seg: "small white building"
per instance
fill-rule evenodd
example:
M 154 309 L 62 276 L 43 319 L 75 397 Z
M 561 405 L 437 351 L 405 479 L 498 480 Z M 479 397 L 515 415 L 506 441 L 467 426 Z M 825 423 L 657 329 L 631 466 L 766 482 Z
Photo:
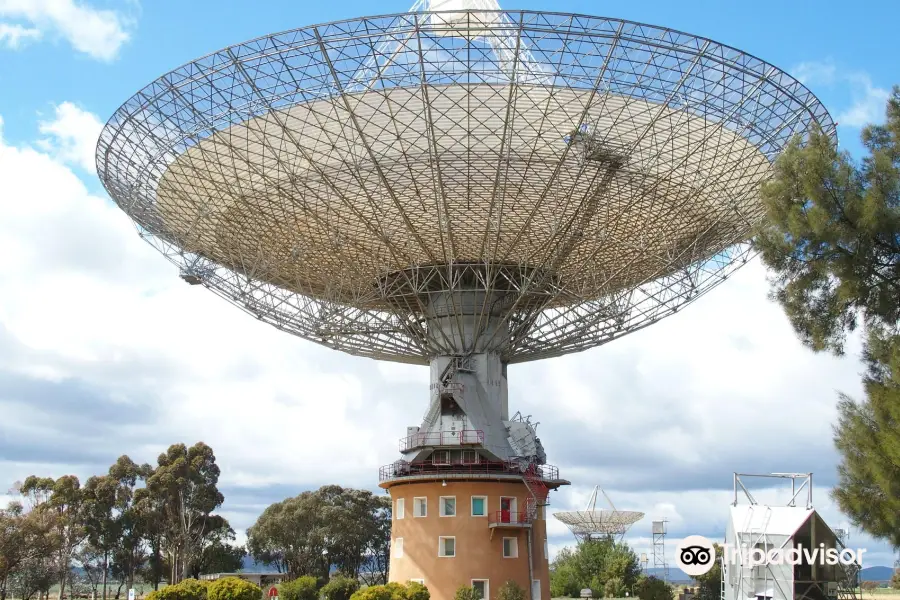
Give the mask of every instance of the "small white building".
M 833 531 L 811 506 L 811 481 L 807 480 L 796 490 L 796 480 L 800 475 L 775 475 L 779 477 L 793 477 L 792 484 L 794 494 L 788 506 L 770 506 L 757 503 L 736 476 L 735 504 L 730 507 L 730 516 L 726 528 L 726 554 L 723 561 L 722 600 L 832 600 L 853 598 L 857 568 L 827 564 L 827 557 L 843 550 L 843 545 Z M 750 504 L 737 504 L 738 484 L 747 494 Z M 797 506 L 796 499 L 804 490 L 805 505 Z M 776 552 L 787 559 L 779 560 Z

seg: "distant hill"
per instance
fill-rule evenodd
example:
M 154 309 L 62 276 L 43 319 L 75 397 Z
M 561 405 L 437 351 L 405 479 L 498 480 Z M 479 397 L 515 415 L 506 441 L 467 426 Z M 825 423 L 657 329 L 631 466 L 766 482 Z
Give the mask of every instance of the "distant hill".
M 245 556 L 243 559 L 242 571 L 254 573 L 277 573 L 278 571 L 274 567 L 266 565 L 262 563 L 258 563 L 250 556 Z
M 686 584 L 691 582 L 691 578 L 678 568 L 673 566 L 669 568 L 669 574 L 668 581 L 671 583 L 681 583 Z M 661 568 L 646 568 L 643 573 L 648 576 L 654 576 L 660 579 L 664 579 L 664 570 Z
M 860 577 L 862 581 L 866 581 L 885 582 L 891 579 L 894 569 L 890 567 L 882 566 L 874 566 L 872 567 L 868 567 L 861 570 Z

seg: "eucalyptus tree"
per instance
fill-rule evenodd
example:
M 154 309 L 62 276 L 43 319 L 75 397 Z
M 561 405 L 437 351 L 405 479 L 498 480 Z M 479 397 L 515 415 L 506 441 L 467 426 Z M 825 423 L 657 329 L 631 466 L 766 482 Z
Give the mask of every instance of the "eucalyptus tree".
M 860 162 L 836 148 L 826 134 L 814 130 L 807 141 L 795 140 L 776 162 L 773 179 L 761 188 L 768 221 L 759 231 L 755 242 L 772 274 L 772 295 L 782 306 L 799 338 L 813 350 L 843 354 L 847 334 L 862 326 L 865 342 L 863 357 L 868 367 L 864 379 L 865 398 L 857 400 L 841 395 L 838 405 L 839 419 L 835 429 L 835 443 L 842 456 L 838 483 L 832 493 L 838 504 L 857 527 L 900 548 L 900 316 L 900 88 L 895 88 L 886 105 L 886 124 L 866 126 L 861 137 L 865 155 Z

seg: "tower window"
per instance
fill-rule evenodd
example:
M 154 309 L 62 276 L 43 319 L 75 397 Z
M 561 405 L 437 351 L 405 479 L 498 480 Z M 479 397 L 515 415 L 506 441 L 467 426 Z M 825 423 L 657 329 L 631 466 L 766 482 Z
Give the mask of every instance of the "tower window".
M 403 538 L 395 538 L 393 546 L 391 549 L 391 554 L 396 558 L 403 558 Z
M 396 500 L 395 519 L 400 520 L 404 518 L 405 514 L 405 498 L 399 498 Z
M 427 517 L 427 497 L 415 497 L 414 500 L 414 517 Z
M 440 516 L 445 517 L 451 517 L 456 516 L 456 497 L 440 497 Z
M 518 539 L 513 537 L 514 538 L 506 538 L 506 536 L 503 540 L 503 558 L 518 558 Z
M 436 465 L 447 465 L 451 464 L 451 454 L 449 450 L 436 450 L 432 455 L 432 463 Z
M 441 536 L 439 539 L 439 548 L 438 557 L 456 557 L 455 546 L 455 537 L 449 537 Z
M 477 598 L 481 600 L 489 600 L 489 580 L 485 579 L 473 579 L 471 582 Z

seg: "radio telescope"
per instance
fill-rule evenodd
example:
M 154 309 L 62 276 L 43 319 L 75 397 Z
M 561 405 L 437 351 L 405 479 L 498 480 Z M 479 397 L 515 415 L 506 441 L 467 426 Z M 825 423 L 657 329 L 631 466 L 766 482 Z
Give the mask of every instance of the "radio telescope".
M 610 538 L 621 540 L 632 525 L 644 517 L 644 513 L 635 511 L 619 511 L 599 485 L 595 487 L 584 511 L 573 511 L 557 512 L 553 515 L 560 521 L 567 525 L 579 542 L 602 538 Z M 609 505 L 609 509 L 596 509 L 598 491 Z
M 390 580 L 425 579 L 435 600 L 451 599 L 457 587 L 487 572 L 506 572 L 534 597 L 549 597 L 548 554 L 531 550 L 547 538 L 541 511 L 550 490 L 567 483 L 549 464 L 531 418 L 508 410 L 507 365 L 581 351 L 603 344 L 671 315 L 721 282 L 751 255 L 748 241 L 764 214 L 757 193 L 787 141 L 816 127 L 834 136 L 835 126 L 825 108 L 799 81 L 760 59 L 711 40 L 664 28 L 610 18 L 532 11 L 502 11 L 494 0 L 422 0 L 408 13 L 352 19 L 294 29 L 228 47 L 180 67 L 144 87 L 117 110 L 103 129 L 97 148 L 97 172 L 112 199 L 135 221 L 141 236 L 177 265 L 185 282 L 207 288 L 266 323 L 329 348 L 381 360 L 430 366 L 430 396 L 423 416 L 398 443 L 402 458 L 380 469 L 380 484 L 393 495 L 395 512 L 419 518 L 395 518 Z M 454 527 L 455 536 L 446 537 L 440 516 L 487 516 Z M 452 570 L 440 558 L 457 555 L 457 543 L 462 549 Z

